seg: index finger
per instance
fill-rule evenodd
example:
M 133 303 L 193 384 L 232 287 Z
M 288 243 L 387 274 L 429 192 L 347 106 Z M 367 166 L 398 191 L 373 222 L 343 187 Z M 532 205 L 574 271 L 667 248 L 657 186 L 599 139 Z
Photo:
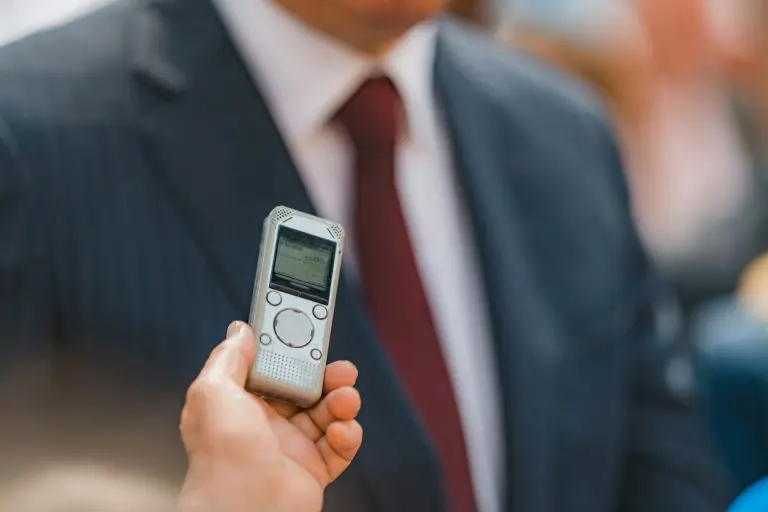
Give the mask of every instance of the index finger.
M 252 331 L 248 325 L 243 322 L 234 322 L 228 327 L 227 338 L 214 349 L 205 364 L 200 374 L 199 378 L 211 381 L 233 381 L 240 387 L 244 388 L 251 367 L 255 361 L 256 343 Z

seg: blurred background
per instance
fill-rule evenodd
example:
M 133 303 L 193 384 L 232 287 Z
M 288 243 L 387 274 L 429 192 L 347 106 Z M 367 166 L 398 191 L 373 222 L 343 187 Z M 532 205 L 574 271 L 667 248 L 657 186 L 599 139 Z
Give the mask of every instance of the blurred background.
M 0 44 L 19 38 L 42 27 L 62 22 L 74 18 L 102 5 L 108 4 L 110 0 L 0 0 Z
M 691 354 L 696 365 L 672 365 L 668 376 L 683 393 L 697 392 L 705 403 L 714 436 L 738 484 L 742 488 L 768 474 L 768 186 L 768 0 L 454 0 L 451 8 L 502 41 L 583 79 L 602 95 L 623 147 L 635 218 L 649 253 L 674 292 L 661 315 L 661 327 L 679 346 L 682 362 Z M 0 0 L 0 45 L 48 25 L 60 23 L 105 4 L 109 0 Z M 81 472 L 84 478 L 98 478 L 98 473 Z

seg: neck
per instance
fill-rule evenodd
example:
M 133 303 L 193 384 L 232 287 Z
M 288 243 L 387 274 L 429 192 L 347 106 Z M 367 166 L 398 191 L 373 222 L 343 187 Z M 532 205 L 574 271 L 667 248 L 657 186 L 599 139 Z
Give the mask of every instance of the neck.
M 399 27 L 395 28 L 378 25 L 365 26 L 353 23 L 349 14 L 339 12 L 328 8 L 325 1 L 315 0 L 311 1 L 301 0 L 273 0 L 288 12 L 308 26 L 329 36 L 357 52 L 370 57 L 378 57 L 389 51 L 404 35 L 410 27 Z

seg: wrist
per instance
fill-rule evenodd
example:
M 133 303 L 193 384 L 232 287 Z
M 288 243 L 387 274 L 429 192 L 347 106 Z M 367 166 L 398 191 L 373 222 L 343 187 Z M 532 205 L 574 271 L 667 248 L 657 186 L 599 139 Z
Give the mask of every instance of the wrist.
M 283 512 L 284 508 L 279 506 L 285 497 L 280 482 L 272 479 L 254 476 L 247 470 L 237 471 L 230 467 L 221 467 L 214 464 L 200 464 L 200 460 L 195 463 L 191 463 L 180 494 L 177 508 L 177 512 L 250 512 L 254 510 L 274 512 Z M 297 512 L 286 508 L 285 512 Z

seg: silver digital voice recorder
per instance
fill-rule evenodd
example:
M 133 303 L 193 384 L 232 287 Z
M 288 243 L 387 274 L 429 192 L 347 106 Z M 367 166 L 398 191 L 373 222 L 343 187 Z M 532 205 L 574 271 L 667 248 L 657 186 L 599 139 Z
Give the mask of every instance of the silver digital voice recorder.
M 325 369 L 345 237 L 343 228 L 338 224 L 279 205 L 271 211 L 264 223 L 249 322 L 258 341 L 256 360 L 249 374 L 247 388 L 256 394 L 288 401 L 300 407 L 310 407 L 318 401 L 322 393 Z

